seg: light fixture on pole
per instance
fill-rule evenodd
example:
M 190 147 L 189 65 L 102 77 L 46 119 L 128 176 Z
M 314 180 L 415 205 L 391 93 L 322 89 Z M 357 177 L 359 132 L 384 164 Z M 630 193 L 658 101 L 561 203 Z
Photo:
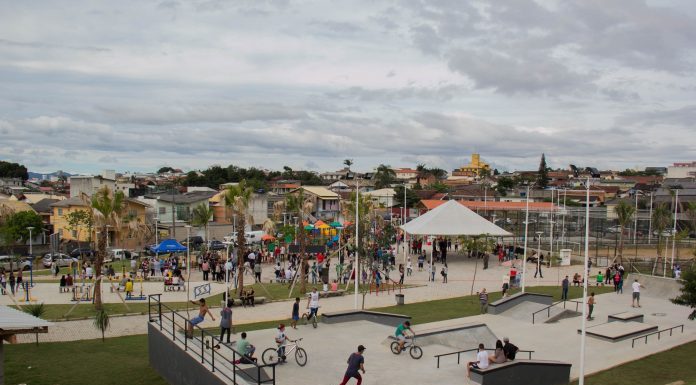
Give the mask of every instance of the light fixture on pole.
M 672 233 L 672 245 L 671 264 L 671 268 L 673 272 L 674 270 L 675 247 L 676 236 L 677 232 L 677 223 L 678 209 L 679 191 L 677 188 L 675 197 L 674 216 L 674 225 Z
M 33 245 L 32 232 L 34 228 L 34 227 L 29 226 L 31 227 L 26 227 L 29 232 L 29 254 L 31 263 L 30 268 L 30 284 L 32 288 L 33 286 L 33 266 L 34 262 L 33 251 Z
M 159 231 L 158 226 L 158 222 L 159 218 L 157 217 L 154 218 L 155 222 L 154 230 L 155 236 L 155 242 L 156 254 L 156 258 L 159 259 L 159 248 L 157 247 L 159 243 L 158 236 Z
M 527 256 L 528 238 L 529 216 L 529 201 L 530 187 L 527 183 L 526 196 L 525 221 L 524 246 L 523 260 L 522 283 L 522 292 L 525 292 L 526 284 L 526 268 Z
M 582 304 L 583 308 L 581 330 L 581 349 L 579 381 L 579 385 L 584 385 L 585 356 L 586 340 L 587 302 L 587 293 L 589 273 L 588 263 L 589 259 L 589 216 L 590 194 L 590 181 L 588 176 L 587 180 L 586 191 L 586 198 L 585 239 L 584 264 L 583 287 L 583 299 Z
M 355 244 L 356 248 L 355 255 L 355 265 L 354 269 L 355 273 L 354 284 L 355 291 L 354 298 L 354 307 L 357 311 L 358 307 L 358 301 L 359 279 L 359 180 L 356 176 L 356 199 L 355 226 Z
M 187 245 L 187 260 L 186 264 L 187 274 L 187 293 L 190 286 L 191 271 L 190 270 L 190 242 L 188 242 Z M 185 225 L 185 226 L 187 233 L 187 239 L 190 239 L 190 233 L 191 225 Z
M 406 233 L 403 229 L 403 227 L 406 223 L 406 220 L 405 215 L 407 211 L 406 202 L 407 202 L 406 189 L 406 184 L 403 185 L 404 189 L 404 200 L 403 204 L 404 208 L 404 214 L 402 217 L 402 226 L 403 238 L 402 242 L 403 246 L 403 261 L 404 265 L 406 264 L 407 245 Z

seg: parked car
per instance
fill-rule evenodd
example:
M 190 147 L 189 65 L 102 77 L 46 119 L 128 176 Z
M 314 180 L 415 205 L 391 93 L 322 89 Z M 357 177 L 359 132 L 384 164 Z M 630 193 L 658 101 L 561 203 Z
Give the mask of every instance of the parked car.
M 13 271 L 23 270 L 25 271 L 31 269 L 31 261 L 24 258 L 17 258 L 5 255 L 0 257 L 0 268 L 6 271 L 10 270 L 11 263 Z
M 208 242 L 208 249 L 211 250 L 222 250 L 226 249 L 227 246 L 222 242 L 218 240 L 212 240 Z
M 126 260 L 134 259 L 138 259 L 139 257 L 139 253 L 130 251 L 125 249 L 113 249 L 108 253 L 108 257 L 112 260 L 121 260 L 128 259 Z
M 673 229 L 665 229 L 667 230 L 663 230 L 661 234 L 656 230 L 657 231 L 653 231 L 653 235 L 656 236 L 661 235 L 659 236 L 666 237 L 671 237 L 675 235 L 676 233 L 677 232 Z
M 191 236 L 191 237 L 182 241 L 181 244 L 188 247 L 190 245 L 192 249 L 197 249 L 204 244 L 204 239 L 200 236 Z
M 89 259 L 93 259 L 95 252 L 90 248 L 74 248 L 69 254 L 69 256 L 75 258 L 79 258 L 83 256 Z
M 621 226 L 617 225 L 608 227 L 606 231 L 612 233 L 621 233 Z
M 261 237 L 265 234 L 264 231 L 246 231 L 244 237 L 245 235 L 245 241 L 247 245 L 255 244 L 263 242 L 262 241 Z M 224 237 L 224 242 L 228 243 L 232 242 L 236 242 L 237 237 L 237 233 L 231 233 Z
M 58 253 L 54 254 L 48 253 L 43 258 L 43 266 L 47 268 L 51 267 L 55 264 L 61 267 L 68 267 L 72 262 L 76 262 L 77 258 L 70 257 L 70 256 L 62 253 Z

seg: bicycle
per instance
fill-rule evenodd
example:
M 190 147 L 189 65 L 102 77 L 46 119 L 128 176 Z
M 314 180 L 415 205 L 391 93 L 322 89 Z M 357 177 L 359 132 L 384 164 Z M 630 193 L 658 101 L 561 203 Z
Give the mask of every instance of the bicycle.
M 411 337 L 406 337 L 406 342 L 404 345 L 403 349 L 399 350 L 399 341 L 395 341 L 391 343 L 391 350 L 393 354 L 399 354 L 403 351 L 405 351 L 408 347 L 410 356 L 414 359 L 419 359 L 423 356 L 423 352 L 421 348 L 415 344 L 415 336 Z
M 317 328 L 318 324 L 318 311 L 319 307 L 318 306 L 317 310 L 311 318 L 311 323 L 312 321 L 313 328 Z M 310 320 L 309 313 L 303 313 L 302 317 L 304 326 L 308 324 L 306 323 L 310 322 Z
M 279 353 L 280 347 L 276 348 L 269 348 L 265 350 L 262 355 L 262 361 L 266 365 L 276 364 L 286 360 L 284 359 L 294 351 L 295 351 L 295 359 L 298 365 L 302 367 L 306 365 L 308 357 L 306 351 L 299 346 L 299 342 L 304 338 L 300 338 L 293 341 L 295 343 L 285 346 L 285 356 L 281 356 Z

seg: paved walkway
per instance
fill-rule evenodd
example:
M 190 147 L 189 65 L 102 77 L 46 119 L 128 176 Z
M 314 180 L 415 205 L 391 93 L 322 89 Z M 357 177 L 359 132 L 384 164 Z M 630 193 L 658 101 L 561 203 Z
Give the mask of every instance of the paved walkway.
M 419 286 L 402 290 L 407 303 L 456 297 L 471 294 L 474 271 L 476 267 L 476 279 L 473 290 L 475 292 L 485 287 L 489 291 L 499 291 L 504 277 L 509 271 L 508 267 L 498 266 L 497 261 L 490 264 L 489 269 L 483 271 L 481 262 L 458 255 L 448 257 L 448 283 L 442 283 L 442 278 L 439 272 L 441 265 L 437 265 L 438 271 L 435 282 L 428 282 L 427 271 L 418 272 L 415 268 L 412 277 L 406 277 L 406 283 Z M 252 307 L 242 308 L 234 307 L 233 322 L 239 324 L 281 319 L 290 317 L 292 303 L 288 301 L 278 301 Z M 75 321 L 56 322 L 47 335 L 40 335 L 40 341 L 64 341 L 82 339 L 102 338 L 93 326 L 91 320 L 77 320 Z M 113 317 L 107 336 L 120 336 L 146 333 L 146 316 L 131 316 L 127 317 Z M 58 283 L 37 283 L 31 295 L 48 304 L 70 303 L 71 294 L 58 292 Z M 528 278 L 527 286 L 546 285 L 555 285 L 565 275 L 579 270 L 578 266 L 544 269 L 545 279 Z M 355 308 L 355 296 L 351 294 L 340 297 L 321 299 L 321 312 L 341 311 Z M 162 292 L 163 282 L 143 283 L 145 294 L 162 293 L 162 302 L 186 301 L 186 292 Z M 393 294 L 380 293 L 379 295 L 370 294 L 365 296 L 365 309 L 395 305 L 395 298 Z M 104 285 L 103 298 L 105 303 L 115 303 L 120 302 L 118 295 L 107 289 L 110 285 Z M 273 274 L 271 265 L 263 265 L 263 282 L 268 282 Z M 222 283 L 211 283 L 212 295 L 224 292 L 226 286 Z M 201 272 L 192 272 L 192 286 L 203 284 Z M 218 323 L 208 319 L 201 326 L 214 328 Z M 0 304 L 12 304 L 11 300 L 6 296 L 0 296 Z M 19 340 L 27 342 L 35 341 L 33 336 L 28 336 Z M 528 275 L 533 276 L 533 264 L 529 263 Z M 362 305 L 362 295 L 358 295 L 358 307 Z M 247 275 L 244 280 L 251 283 L 252 277 Z M 398 278 L 398 273 L 393 273 L 392 278 Z M 257 296 L 263 296 L 262 292 L 257 292 Z M 140 290 L 136 284 L 136 293 Z

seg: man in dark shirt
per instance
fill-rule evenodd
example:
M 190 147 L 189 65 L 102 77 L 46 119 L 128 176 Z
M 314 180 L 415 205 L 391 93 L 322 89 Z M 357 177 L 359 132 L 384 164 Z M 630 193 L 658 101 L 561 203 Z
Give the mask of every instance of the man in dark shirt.
M 569 282 L 568 276 L 566 275 L 562 282 L 562 293 L 561 300 L 566 301 L 568 300 L 568 296 Z
M 516 353 L 518 352 L 519 348 L 513 344 L 508 341 L 510 340 L 506 337 L 503 339 L 504 343 L 503 350 L 507 359 L 510 360 L 514 360 L 515 358 Z
M 351 354 L 348 359 L 348 367 L 344 376 L 343 380 L 340 385 L 346 385 L 350 378 L 357 378 L 357 385 L 360 385 L 362 382 L 362 378 L 359 371 L 365 373 L 363 352 L 366 348 L 362 345 L 358 345 L 358 351 Z

